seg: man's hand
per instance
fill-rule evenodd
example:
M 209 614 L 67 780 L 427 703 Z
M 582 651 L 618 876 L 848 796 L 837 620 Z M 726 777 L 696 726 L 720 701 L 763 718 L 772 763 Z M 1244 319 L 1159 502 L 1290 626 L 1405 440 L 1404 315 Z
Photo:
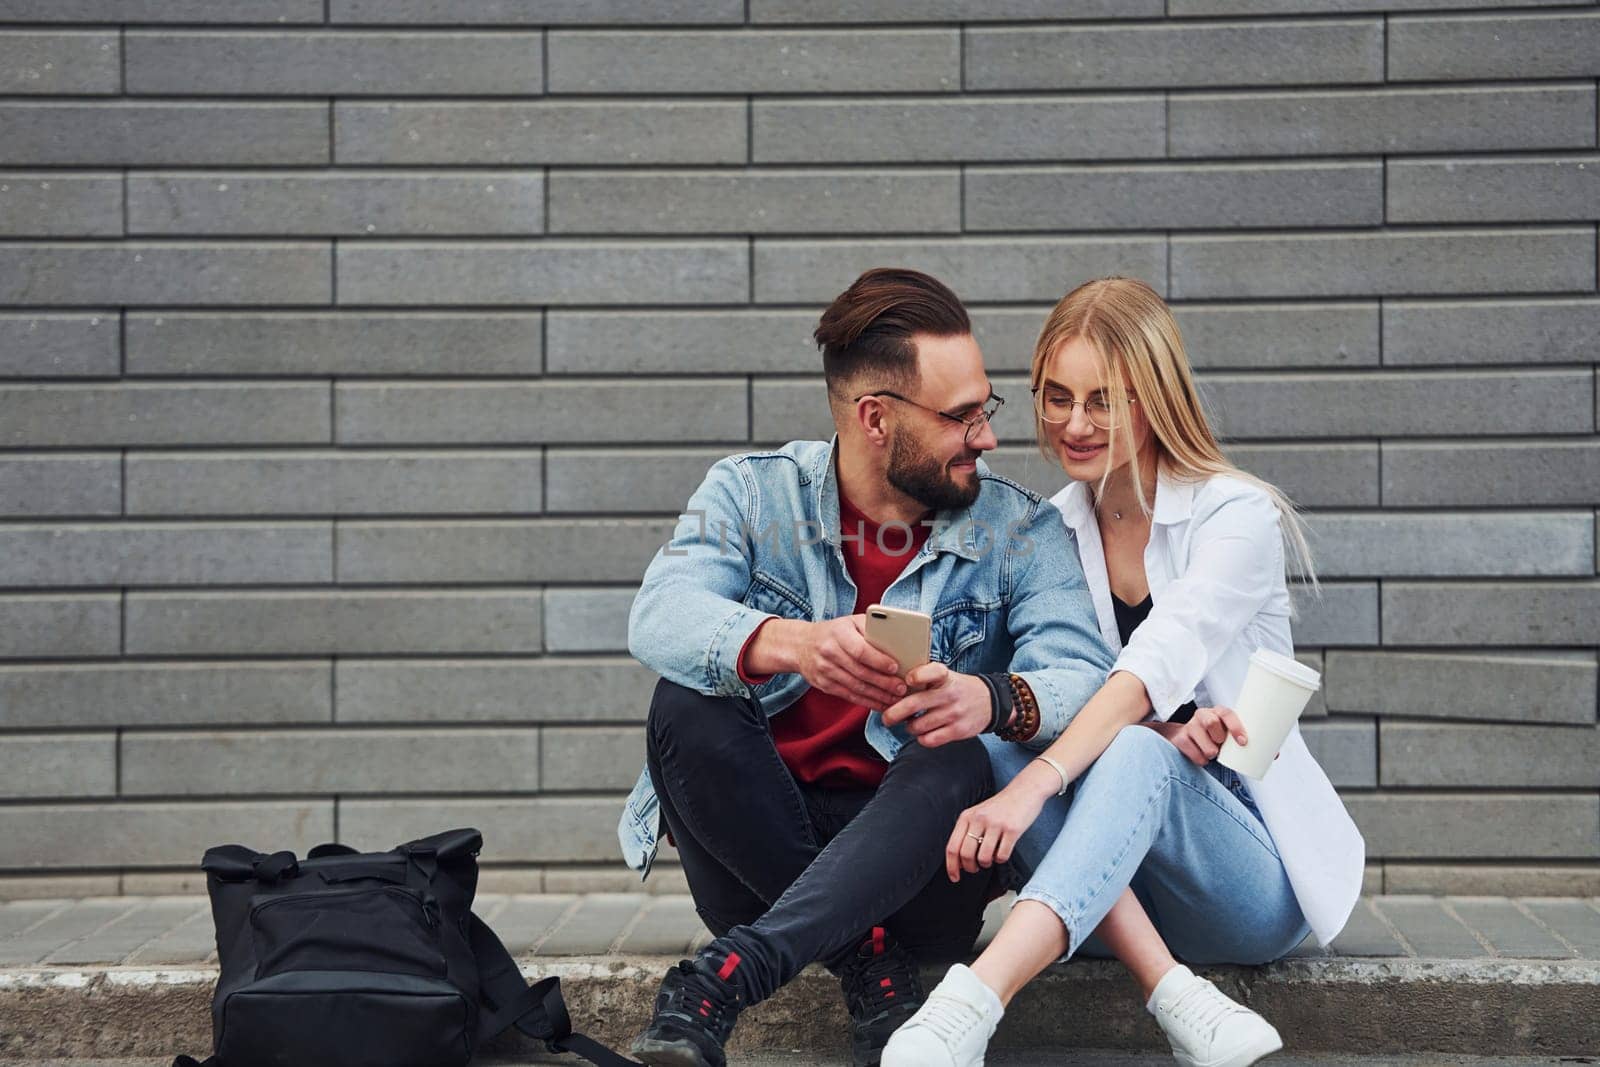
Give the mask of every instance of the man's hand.
M 800 632 L 796 657 L 798 671 L 810 685 L 832 695 L 873 708 L 886 708 L 907 692 L 907 686 L 898 676 L 898 664 L 893 657 L 872 645 L 865 639 L 865 614 L 858 614 L 804 625 L 806 629 Z
M 977 677 L 950 671 L 944 663 L 923 664 L 909 673 L 906 680 L 913 691 L 896 703 L 883 709 L 883 721 L 892 727 L 908 721 L 908 729 L 924 747 L 933 748 L 954 741 L 975 737 L 986 729 L 992 719 L 992 702 L 988 686 Z
M 1195 765 L 1203 767 L 1215 759 L 1230 731 L 1239 745 L 1247 744 L 1247 735 L 1242 724 L 1233 710 L 1225 707 L 1198 708 L 1187 723 L 1164 722 L 1146 724 L 1169 740 Z

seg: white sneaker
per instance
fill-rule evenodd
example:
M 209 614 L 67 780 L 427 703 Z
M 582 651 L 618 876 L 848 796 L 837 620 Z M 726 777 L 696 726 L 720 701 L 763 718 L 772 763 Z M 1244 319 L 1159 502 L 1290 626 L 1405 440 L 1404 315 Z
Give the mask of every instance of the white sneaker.
M 892 1034 L 882 1053 L 881 1067 L 983 1067 L 985 1050 L 1004 1011 L 997 994 L 987 986 L 965 965 L 955 964 L 914 1015 Z
M 1146 1006 L 1166 1034 L 1177 1061 L 1185 1067 L 1245 1067 L 1282 1048 L 1282 1040 L 1276 1029 L 1257 1013 L 1227 997 L 1209 981 L 1194 974 L 1188 967 L 1179 964 L 1162 977 Z

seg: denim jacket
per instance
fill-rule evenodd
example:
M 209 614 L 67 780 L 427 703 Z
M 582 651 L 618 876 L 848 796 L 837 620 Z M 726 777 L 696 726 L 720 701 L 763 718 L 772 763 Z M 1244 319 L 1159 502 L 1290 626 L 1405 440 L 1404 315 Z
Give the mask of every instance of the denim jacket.
M 799 673 L 781 673 L 754 687 L 740 679 L 736 661 L 749 635 L 768 617 L 821 621 L 855 613 L 857 593 L 840 546 L 858 533 L 840 530 L 834 437 L 831 441 L 795 441 L 777 450 L 733 455 L 716 463 L 691 498 L 670 539 L 649 564 L 628 618 L 629 651 L 639 662 L 672 682 L 705 694 L 754 695 L 770 717 L 792 706 L 809 686 Z M 1009 671 L 1025 678 L 1037 699 L 1042 725 L 1029 747 L 1045 749 L 1103 683 L 1114 658 L 1102 638 L 1081 565 L 1056 507 L 1037 494 L 993 472 L 979 459 L 980 494 L 969 508 L 936 512 L 927 540 L 880 599 L 887 606 L 919 610 L 932 616 L 931 658 L 963 673 Z M 647 877 L 660 837 L 659 805 L 647 772 L 642 774 L 624 806 L 617 833 L 626 864 Z M 875 708 L 864 727 L 867 741 L 888 761 L 912 738 L 904 727 L 889 728 Z M 909 543 L 891 523 L 880 534 L 886 552 Z

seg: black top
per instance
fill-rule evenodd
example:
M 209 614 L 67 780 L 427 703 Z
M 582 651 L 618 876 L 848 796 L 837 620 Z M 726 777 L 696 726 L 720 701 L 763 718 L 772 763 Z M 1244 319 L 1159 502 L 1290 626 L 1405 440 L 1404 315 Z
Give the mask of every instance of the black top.
M 1112 599 L 1118 633 L 1124 648 L 1128 645 L 1135 630 L 1145 621 L 1153 607 L 1153 597 L 1147 594 L 1143 601 L 1136 605 L 1129 605 L 1113 594 Z M 1181 723 L 1188 722 L 1192 717 L 1197 707 L 1196 702 L 1190 701 L 1176 709 L 1167 721 Z

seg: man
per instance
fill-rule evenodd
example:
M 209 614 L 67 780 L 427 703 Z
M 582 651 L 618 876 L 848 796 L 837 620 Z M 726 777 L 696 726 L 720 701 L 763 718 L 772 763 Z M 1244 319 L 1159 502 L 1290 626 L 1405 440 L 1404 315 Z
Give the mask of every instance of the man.
M 1102 683 L 1113 660 L 1101 640 L 1081 570 L 1057 510 L 1040 496 L 990 472 L 978 456 L 998 444 L 988 421 L 1003 401 L 991 390 L 965 308 L 947 287 L 918 271 L 881 269 L 866 272 L 828 307 L 817 330 L 836 435 L 719 461 L 693 496 L 670 541 L 651 562 L 629 617 L 629 651 L 661 676 L 648 714 L 646 767 L 618 826 L 626 859 L 647 875 L 662 820 L 677 849 L 699 914 L 716 938 L 692 960 L 681 961 L 662 981 L 652 1022 L 632 1048 L 644 1063 L 717 1067 L 739 1011 L 768 997 L 815 959 L 840 977 L 851 1014 L 854 1062 L 874 1066 L 888 1037 L 921 1003 L 918 961 L 951 960 L 971 951 L 991 885 L 980 877 L 952 883 L 942 874 L 944 845 L 959 813 L 993 791 L 989 762 L 977 734 L 989 730 L 1043 749 Z M 865 641 L 863 612 L 873 602 L 932 615 L 931 662 L 900 679 L 894 659 Z

